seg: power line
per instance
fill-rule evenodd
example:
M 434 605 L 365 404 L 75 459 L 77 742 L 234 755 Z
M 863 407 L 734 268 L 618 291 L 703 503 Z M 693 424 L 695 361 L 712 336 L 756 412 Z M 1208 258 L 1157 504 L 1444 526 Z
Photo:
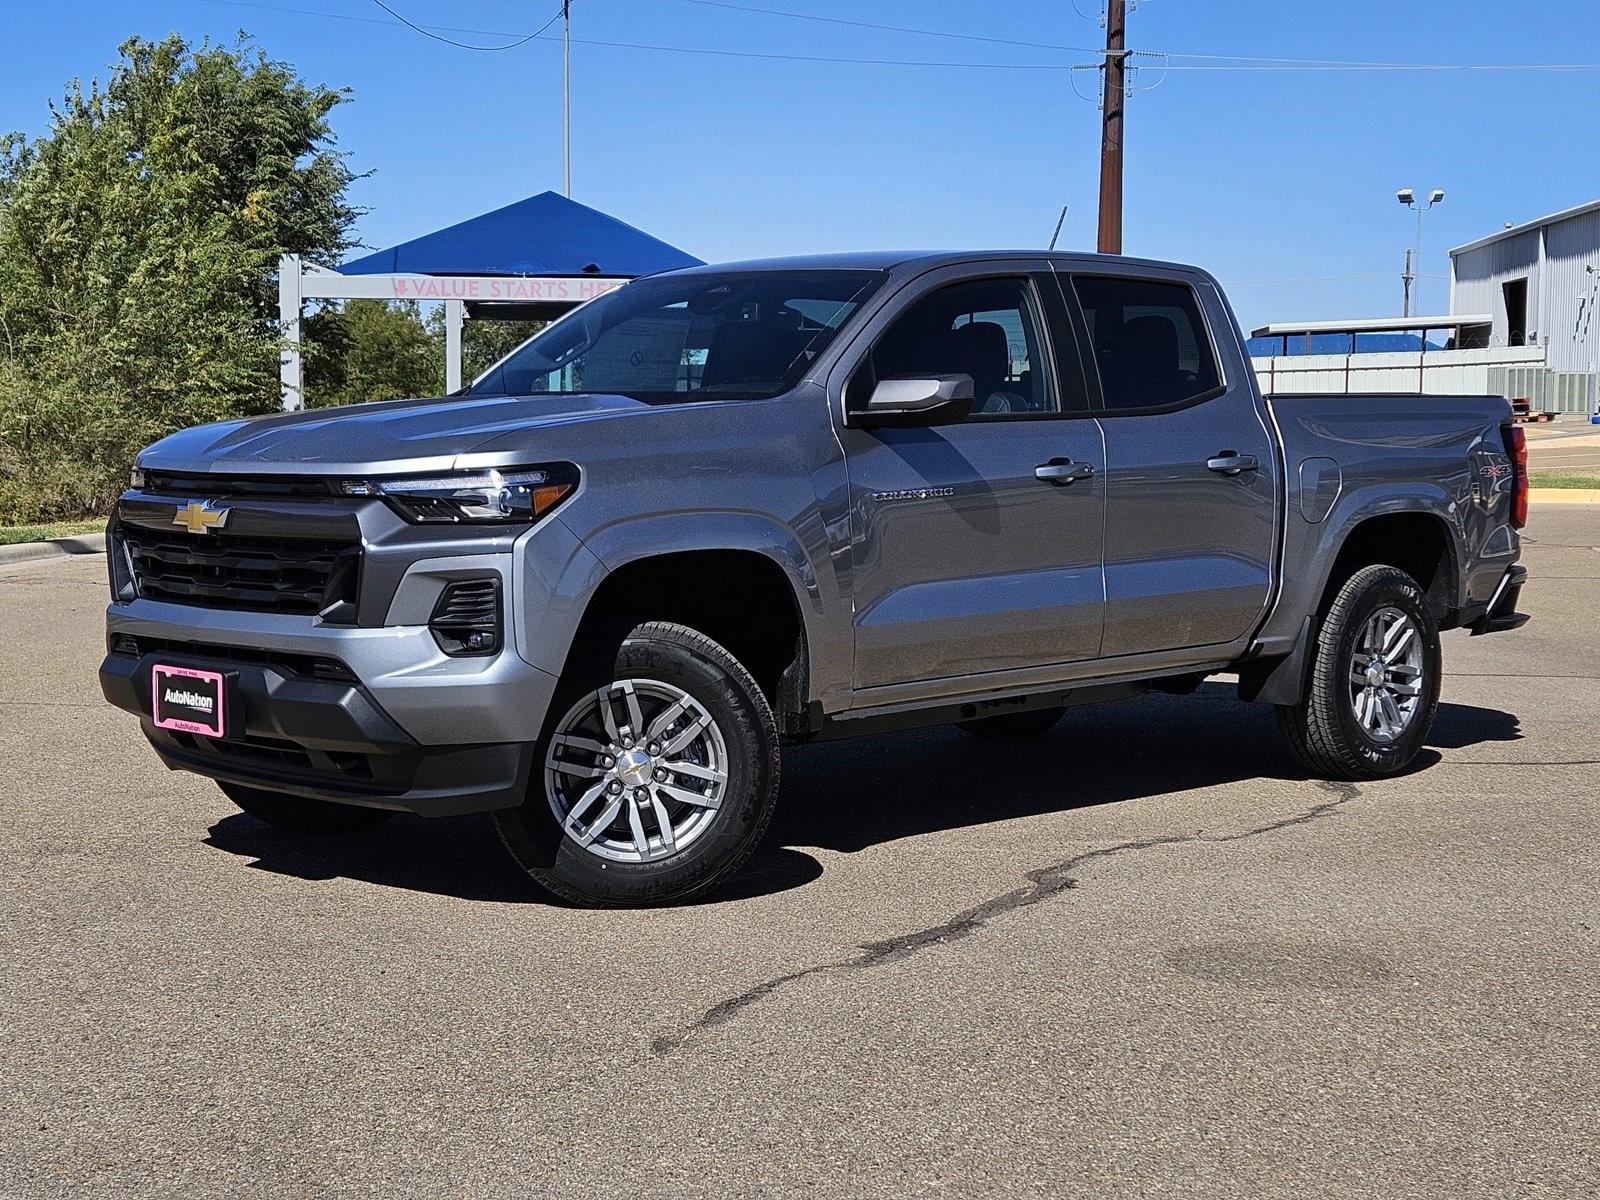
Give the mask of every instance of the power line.
M 813 62 L 833 64 L 1020 71 L 1061 71 L 1067 64 L 986 62 L 791 54 L 579 38 L 573 37 L 571 43 L 608 48 L 631 49 L 653 52 L 782 61 Z M 519 45 L 534 40 L 552 42 L 559 40 L 544 33 L 550 23 L 530 35 L 507 31 L 435 25 L 306 9 L 251 0 L 203 0 L 207 3 L 310 17 L 350 21 L 396 28 L 410 28 L 431 35 L 435 31 L 483 36 L 521 38 Z M 472 50 L 498 50 L 512 47 L 480 47 L 457 43 L 450 39 L 437 39 Z
M 603 47 L 642 50 L 655 52 L 782 61 L 838 64 L 934 68 L 1058 72 L 1066 69 L 1066 64 L 1036 64 L 848 57 L 731 50 L 702 47 L 667 46 L 659 44 L 573 38 L 574 43 Z
M 913 35 L 1037 49 L 1095 54 L 1101 53 L 1095 48 L 997 37 L 950 31 L 944 31 L 870 22 L 733 3 L 728 0 L 680 0 L 684 3 L 739 12 Z
M 300 8 L 254 0 L 203 0 L 203 2 L 231 7 L 274 12 L 396 28 L 406 27 L 404 22 L 377 17 Z M 435 31 L 491 37 L 522 37 L 521 33 L 433 24 L 420 27 L 425 31 Z
M 1168 51 L 1133 51 L 1135 56 L 1194 61 L 1196 65 L 1169 65 L 1166 69 L 1200 71 L 1264 70 L 1436 71 L 1591 71 L 1600 69 L 1600 63 L 1571 63 L 1469 64 L 1337 60 Z
M 372 0 L 378 7 L 392 16 L 405 26 L 425 36 L 457 48 L 483 52 L 501 52 L 515 49 L 537 38 L 565 13 L 565 6 L 536 30 L 504 45 L 496 46 L 480 46 L 458 41 L 442 35 L 412 21 L 381 0 Z
M 1375 272 L 1373 273 L 1351 274 L 1310 277 L 1277 278 L 1244 280 L 1222 280 L 1228 288 L 1328 282 L 1336 282 L 1376 280 L 1390 280 L 1393 276 L 1392 272 Z M 1439 279 L 1447 279 L 1448 275 L 1436 274 L 1419 274 L 1418 278 Z
M 1553 64 L 1481 64 L 1346 62 L 1331 60 L 1260 59 L 1243 56 L 1192 54 L 1176 52 L 1138 51 L 1137 56 L 1199 60 L 1196 65 L 1168 64 L 1167 70 L 1214 71 L 1293 70 L 1523 72 L 1582 73 L 1600 71 L 1600 62 Z M 989 62 L 790 54 L 648 43 L 572 38 L 573 44 L 664 53 L 834 64 L 927 68 L 1022 71 L 1054 71 L 1098 68 L 1098 64 Z M 532 34 L 411 22 L 293 7 L 254 0 L 203 0 L 209 4 L 417 30 L 430 35 L 437 32 L 520 39 L 516 45 L 534 41 L 556 42 L 545 32 L 553 20 Z M 513 47 L 482 47 L 449 42 L 470 50 L 497 51 Z M 1055 49 L 1048 44 L 1018 43 L 1039 49 Z M 1088 51 L 1099 56 L 1104 51 Z

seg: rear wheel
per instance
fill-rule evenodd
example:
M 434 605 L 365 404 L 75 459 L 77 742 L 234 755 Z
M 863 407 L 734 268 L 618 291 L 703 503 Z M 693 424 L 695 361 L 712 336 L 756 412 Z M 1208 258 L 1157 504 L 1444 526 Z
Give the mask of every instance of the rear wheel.
M 1341 779 L 1375 779 L 1400 773 L 1413 761 L 1430 733 L 1437 707 L 1442 668 L 1439 631 L 1422 589 L 1411 576 L 1397 568 L 1379 565 L 1359 570 L 1338 590 L 1318 633 L 1306 695 L 1299 705 L 1278 707 L 1278 715 L 1297 757 L 1316 775 Z
M 1061 718 L 1064 710 L 1057 708 L 1046 708 L 999 715 L 974 720 L 958 722 L 956 727 L 968 734 L 985 740 L 1020 740 L 1042 736 L 1054 728 Z
M 749 672 L 721 645 L 685 626 L 653 621 L 635 628 L 605 660 L 576 670 L 560 691 L 539 751 L 542 770 L 523 806 L 494 814 L 501 837 L 516 860 L 541 887 L 572 903 L 595 906 L 638 906 L 681 902 L 715 889 L 749 859 L 770 824 L 776 801 L 779 771 L 778 735 L 769 704 Z
M 219 787 L 239 808 L 267 824 L 291 831 L 309 833 L 332 833 L 353 831 L 376 825 L 395 815 L 392 811 L 330 802 L 233 784 L 219 782 Z

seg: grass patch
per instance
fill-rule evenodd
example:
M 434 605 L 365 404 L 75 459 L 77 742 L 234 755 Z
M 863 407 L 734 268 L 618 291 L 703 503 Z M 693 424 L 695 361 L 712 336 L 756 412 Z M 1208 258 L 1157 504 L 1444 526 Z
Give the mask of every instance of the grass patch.
M 72 521 L 20 526 L 0 526 L 0 545 L 6 545 L 31 542 L 103 532 L 105 527 L 105 520 Z
M 1530 487 L 1538 488 L 1575 489 L 1600 489 L 1600 472 L 1540 470 L 1531 470 L 1529 474 Z

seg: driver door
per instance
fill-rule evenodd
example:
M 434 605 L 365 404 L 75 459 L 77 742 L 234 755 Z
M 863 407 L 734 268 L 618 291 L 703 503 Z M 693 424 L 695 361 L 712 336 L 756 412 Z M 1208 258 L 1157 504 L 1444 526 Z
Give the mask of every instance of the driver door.
M 1059 291 L 1041 263 L 995 274 L 992 262 L 976 277 L 969 268 L 950 268 L 919 281 L 917 294 L 869 333 L 873 343 L 853 369 L 845 393 L 846 425 L 841 432 L 850 484 L 856 689 L 950 679 L 1095 658 L 1099 653 L 1105 611 L 1101 557 L 1105 503 L 1103 449 L 1100 430 L 1088 411 L 1082 370 Z M 975 398 L 971 415 L 954 422 L 907 428 L 859 427 L 847 415 L 864 408 L 878 380 L 956 374 L 972 375 Z

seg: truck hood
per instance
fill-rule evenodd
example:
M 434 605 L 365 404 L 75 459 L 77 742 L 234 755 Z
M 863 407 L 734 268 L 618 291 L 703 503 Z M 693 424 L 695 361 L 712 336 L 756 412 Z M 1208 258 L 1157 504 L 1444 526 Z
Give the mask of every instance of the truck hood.
M 196 473 L 356 475 L 420 472 L 518 465 L 536 460 L 536 432 L 558 426 L 616 419 L 648 410 L 650 406 L 622 395 L 577 395 L 409 400 L 291 413 L 208 424 L 181 431 L 151 445 L 139 455 L 138 465 L 150 469 Z

